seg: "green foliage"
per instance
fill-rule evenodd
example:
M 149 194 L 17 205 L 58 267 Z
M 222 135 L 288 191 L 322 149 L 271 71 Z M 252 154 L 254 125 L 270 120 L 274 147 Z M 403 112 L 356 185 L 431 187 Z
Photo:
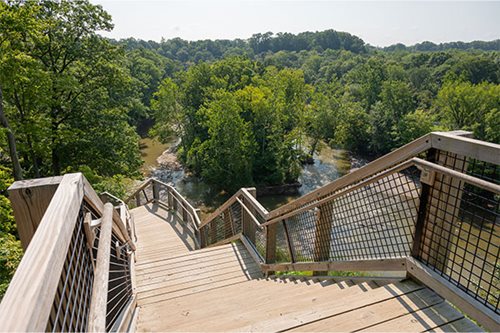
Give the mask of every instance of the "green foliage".
M 7 189 L 13 181 L 11 174 L 12 170 L 0 165 L 0 300 L 8 286 L 8 284 L 14 273 L 22 257 L 22 250 L 20 241 L 16 239 L 16 232 L 13 215 L 9 200 L 6 196 Z
M 466 129 L 474 131 L 474 136 L 478 139 L 489 139 L 493 141 L 497 140 L 498 119 L 494 118 L 500 108 L 500 84 L 487 83 L 475 84 L 468 82 L 453 81 L 445 83 L 438 94 L 436 104 L 440 108 L 444 124 L 454 129 Z
M 23 252 L 21 246 L 20 241 L 16 239 L 13 235 L 9 234 L 4 234 L 0 233 L 0 300 L 4 294 L 8 287 L 10 281 L 15 272 L 15 271 L 21 260 Z

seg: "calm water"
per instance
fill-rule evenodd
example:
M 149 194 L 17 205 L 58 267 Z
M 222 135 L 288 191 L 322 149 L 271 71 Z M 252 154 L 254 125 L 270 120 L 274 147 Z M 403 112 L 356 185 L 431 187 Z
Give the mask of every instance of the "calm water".
M 160 155 L 174 143 L 175 139 L 171 142 L 167 144 L 162 144 L 153 139 L 147 138 L 141 140 L 141 152 L 144 163 L 142 171 L 147 176 L 151 176 L 164 182 L 173 184 L 181 194 L 185 196 L 194 206 L 200 208 L 204 213 L 212 211 L 227 199 L 231 194 L 218 192 L 198 178 L 188 174 L 183 170 L 174 171 L 159 166 L 157 159 Z M 258 199 L 266 209 L 270 210 L 274 209 L 330 182 L 349 172 L 351 164 L 347 151 L 332 149 L 326 145 L 323 145 L 321 151 L 314 156 L 314 164 L 305 165 L 299 180 L 302 185 L 299 190 L 298 195 L 291 196 L 287 195 L 278 195 L 259 197 Z

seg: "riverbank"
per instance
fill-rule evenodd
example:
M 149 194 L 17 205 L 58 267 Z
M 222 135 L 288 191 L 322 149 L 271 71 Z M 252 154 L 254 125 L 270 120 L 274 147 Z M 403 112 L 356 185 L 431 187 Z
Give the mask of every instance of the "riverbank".
M 141 153 L 144 157 L 143 174 L 147 177 L 152 177 L 171 184 L 195 206 L 206 212 L 212 211 L 226 200 L 231 194 L 219 192 L 198 178 L 186 173 L 176 155 L 178 139 L 174 138 L 166 144 L 162 144 L 152 138 L 141 139 Z M 264 188 L 258 189 L 258 199 L 266 209 L 272 210 L 318 188 L 350 172 L 352 158 L 346 150 L 334 149 L 323 143 L 319 152 L 315 153 L 311 164 L 305 164 L 297 184 L 285 185 L 278 188 Z M 362 162 L 356 159 L 357 165 Z

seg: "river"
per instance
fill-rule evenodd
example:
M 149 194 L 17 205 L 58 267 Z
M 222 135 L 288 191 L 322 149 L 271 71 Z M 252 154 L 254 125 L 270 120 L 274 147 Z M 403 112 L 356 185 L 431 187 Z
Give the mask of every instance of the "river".
M 143 174 L 147 177 L 151 176 L 165 182 L 173 184 L 179 192 L 189 200 L 194 206 L 200 208 L 204 213 L 212 211 L 228 198 L 230 194 L 218 192 L 198 178 L 191 175 L 186 172 L 181 168 L 167 168 L 160 166 L 157 160 L 163 152 L 169 149 L 177 141 L 174 139 L 165 145 L 151 138 L 145 138 L 141 140 L 141 153 L 144 164 L 142 168 Z M 259 197 L 258 200 L 266 209 L 271 210 L 276 208 L 318 188 L 344 175 L 350 171 L 351 165 L 351 161 L 348 153 L 344 150 L 333 149 L 325 144 L 323 144 L 319 153 L 314 154 L 314 163 L 305 165 L 298 181 L 302 184 L 297 195 L 274 195 Z

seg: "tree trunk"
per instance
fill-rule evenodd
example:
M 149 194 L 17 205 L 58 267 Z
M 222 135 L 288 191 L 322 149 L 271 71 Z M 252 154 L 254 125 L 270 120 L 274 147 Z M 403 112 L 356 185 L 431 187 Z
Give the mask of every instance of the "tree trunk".
M 4 112 L 3 105 L 3 93 L 1 85 L 0 88 L 0 122 L 2 126 L 6 129 L 6 133 L 9 149 L 9 153 L 13 166 L 14 179 L 19 180 L 23 179 L 22 170 L 19 161 L 17 150 L 15 137 L 11 129 L 7 119 Z
M 312 145 L 311 144 L 311 148 L 309 154 L 312 158 L 316 150 L 317 146 L 319 142 L 319 138 L 315 138 Z

